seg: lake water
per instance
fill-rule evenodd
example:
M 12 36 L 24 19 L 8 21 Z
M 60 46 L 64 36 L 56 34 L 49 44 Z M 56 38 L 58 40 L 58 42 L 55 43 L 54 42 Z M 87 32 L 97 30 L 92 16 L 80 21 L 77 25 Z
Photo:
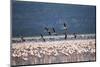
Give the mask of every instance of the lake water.
M 62 35 L 64 32 L 63 27 L 63 23 L 66 23 L 67 27 L 67 33 L 70 34 L 74 33 L 81 34 L 88 34 L 95 33 L 96 29 L 96 8 L 95 6 L 81 5 L 65 4 L 57 4 L 47 3 L 31 2 L 18 1 L 14 1 L 12 4 L 12 37 L 18 37 L 22 36 L 27 37 L 36 36 L 40 36 L 40 34 L 47 35 L 49 34 L 44 30 L 45 27 L 49 27 L 50 28 L 54 27 L 57 34 Z

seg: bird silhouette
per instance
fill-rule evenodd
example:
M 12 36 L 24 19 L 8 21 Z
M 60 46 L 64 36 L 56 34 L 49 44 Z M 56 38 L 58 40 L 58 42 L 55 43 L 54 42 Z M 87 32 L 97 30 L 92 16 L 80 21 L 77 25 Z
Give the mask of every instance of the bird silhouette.
M 42 34 L 40 34 L 41 37 L 44 42 L 45 42 L 45 40 Z
M 45 27 L 44 29 L 47 31 L 50 36 L 51 34 L 51 32 L 49 28 Z

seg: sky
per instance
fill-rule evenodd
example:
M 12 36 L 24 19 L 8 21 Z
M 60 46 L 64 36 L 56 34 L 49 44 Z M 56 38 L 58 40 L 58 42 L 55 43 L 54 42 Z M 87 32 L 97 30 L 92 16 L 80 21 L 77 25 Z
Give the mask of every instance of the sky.
M 95 33 L 96 19 L 96 8 L 95 6 L 83 5 L 64 4 L 50 3 L 34 2 L 17 1 L 13 1 L 12 4 L 12 36 L 15 37 L 19 37 L 20 35 L 27 36 L 39 36 L 40 34 L 47 35 L 49 35 L 44 31 L 44 27 L 50 27 L 48 28 L 54 27 L 56 31 L 58 34 L 62 34 L 64 32 L 63 27 L 63 23 L 66 23 L 68 29 L 67 32 L 68 34 L 77 33 Z

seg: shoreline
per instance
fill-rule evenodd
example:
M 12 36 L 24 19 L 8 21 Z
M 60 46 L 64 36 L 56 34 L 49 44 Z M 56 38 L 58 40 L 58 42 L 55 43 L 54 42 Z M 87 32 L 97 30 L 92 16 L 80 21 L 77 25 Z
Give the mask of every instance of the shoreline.
M 74 38 L 74 35 L 70 34 L 72 35 L 67 35 L 67 40 L 69 40 L 73 39 L 71 40 L 76 39 L 95 39 L 96 35 L 94 34 L 76 34 L 76 38 Z M 47 41 L 53 41 L 60 40 L 58 41 L 63 40 L 64 40 L 65 35 L 53 35 L 49 36 L 43 36 L 43 38 Z M 41 36 L 37 36 L 39 37 L 23 37 L 24 40 L 29 41 L 38 41 L 36 42 L 41 41 L 42 41 L 42 40 Z M 20 43 L 21 39 L 21 38 L 14 38 L 10 39 L 12 40 L 12 42 L 16 41 L 14 42 L 19 41 Z

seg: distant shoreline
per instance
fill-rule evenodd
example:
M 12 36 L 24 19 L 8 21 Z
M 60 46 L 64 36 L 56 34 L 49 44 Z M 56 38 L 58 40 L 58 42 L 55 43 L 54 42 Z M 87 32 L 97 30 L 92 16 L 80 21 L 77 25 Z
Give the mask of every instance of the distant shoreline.
M 44 36 L 42 37 L 48 41 L 49 40 L 63 40 L 65 35 L 50 35 L 52 36 L 48 35 L 50 36 Z M 90 38 L 95 39 L 96 35 L 94 34 L 76 34 L 77 38 L 76 36 L 76 39 L 92 39 Z M 41 36 L 36 36 L 38 37 L 22 37 L 27 41 L 40 41 L 41 40 Z M 74 39 L 74 35 L 73 34 L 69 35 L 68 33 L 67 38 L 68 40 L 73 39 Z M 17 38 L 13 38 L 10 40 L 15 41 L 20 41 L 22 39 L 19 37 Z
M 41 36 L 22 36 L 27 39 L 30 38 L 28 39 L 33 38 L 37 38 Z M 78 35 L 95 35 L 95 33 L 91 34 L 79 34 L 75 33 Z M 21 37 L 12 37 L 12 39 L 19 39 Z M 44 35 L 44 37 L 46 37 L 50 36 L 51 37 L 56 35 L 52 35 L 51 36 L 49 35 Z M 64 36 L 64 34 L 59 34 L 61 35 L 57 35 L 58 36 Z M 74 35 L 72 34 L 67 34 L 70 35 Z

